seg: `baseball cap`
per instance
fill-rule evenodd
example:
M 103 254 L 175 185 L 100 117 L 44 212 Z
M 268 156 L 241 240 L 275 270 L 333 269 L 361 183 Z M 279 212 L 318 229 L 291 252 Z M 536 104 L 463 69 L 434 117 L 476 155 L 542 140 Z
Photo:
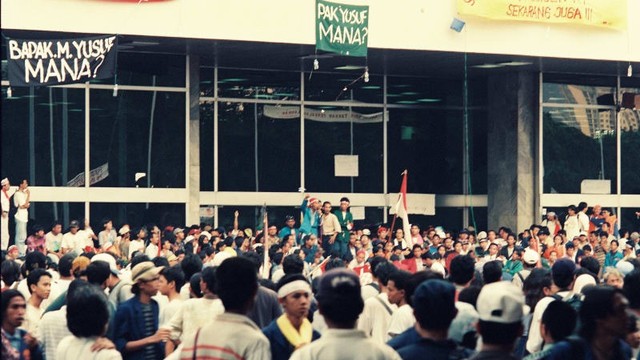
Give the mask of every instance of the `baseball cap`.
M 527 264 L 531 265 L 535 265 L 539 260 L 540 258 L 539 254 L 535 251 L 530 249 L 526 249 L 524 252 L 523 257 L 523 261 Z
M 75 228 L 79 227 L 79 222 L 76 220 L 72 220 L 69 225 L 70 228 L 77 227 Z
M 294 216 L 290 215 L 286 215 L 288 216 L 285 216 L 285 222 L 290 220 L 294 220 L 295 222 L 295 220 Z
M 8 178 L 3 178 L 0 183 L 1 185 L 2 186 L 3 186 L 9 183 L 9 182 Z
M 181 232 L 184 232 L 184 228 L 175 228 L 173 231 L 174 235 L 176 235 Z
M 130 232 L 131 231 L 129 226 L 128 225 L 124 225 L 119 229 L 118 234 L 122 236 Z
M 488 236 L 486 232 L 484 231 L 482 231 L 478 233 L 477 238 L 479 241 L 483 239 L 486 239 Z
M 539 231 L 538 235 L 548 235 L 546 236 L 550 235 L 550 231 L 549 231 L 548 227 L 544 226 L 546 227 L 541 227 L 540 231 Z
M 362 230 L 362 234 L 365 235 L 369 236 L 371 235 L 371 231 L 370 230 L 365 228 L 365 229 Z
M 94 255 L 91 259 L 91 263 L 98 261 L 102 261 L 108 263 L 109 265 L 110 270 L 112 274 L 118 276 L 119 272 L 116 265 L 116 262 L 114 257 L 108 254 L 102 253 Z
M 141 281 L 147 281 L 151 280 L 158 275 L 160 271 L 165 267 L 163 266 L 156 267 L 153 262 L 149 261 L 145 261 L 136 265 L 132 270 L 132 276 L 131 278 L 134 283 Z
M 509 282 L 501 281 L 485 285 L 480 292 L 477 301 L 477 308 L 479 320 L 504 324 L 510 324 L 520 322 L 525 315 L 529 313 L 529 307 L 525 305 L 525 301 L 523 293 L 520 288 Z

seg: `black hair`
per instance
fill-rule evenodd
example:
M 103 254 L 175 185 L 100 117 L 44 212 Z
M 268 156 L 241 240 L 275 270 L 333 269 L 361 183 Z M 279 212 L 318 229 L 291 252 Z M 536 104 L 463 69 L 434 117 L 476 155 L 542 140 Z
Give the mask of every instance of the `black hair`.
M 577 313 L 568 302 L 557 300 L 550 302 L 542 315 L 541 321 L 550 335 L 554 342 L 558 342 L 571 335 L 576 325 L 577 319 Z
M 291 274 L 302 274 L 304 267 L 304 261 L 298 256 L 292 255 L 284 258 L 282 262 L 282 266 L 284 273 L 288 275 Z
M 216 272 L 216 293 L 222 301 L 226 311 L 237 310 L 245 310 L 247 305 L 253 300 L 258 288 L 257 277 L 253 263 L 245 258 L 241 257 L 233 257 L 225 260 L 218 268 Z
M 618 247 L 619 245 L 619 244 L 618 240 L 613 239 L 612 241 L 611 239 L 610 245 L 615 242 Z
M 216 282 L 216 275 L 217 266 L 206 266 L 200 273 L 201 279 L 206 285 L 209 292 L 213 293 L 215 292 Z
M 190 285 L 191 293 L 195 294 L 196 298 L 201 298 L 203 295 L 202 291 L 200 287 L 200 282 L 202 278 L 201 273 L 199 272 L 192 275 L 189 281 Z
M 581 324 L 579 331 L 580 335 L 585 339 L 590 342 L 595 334 L 596 329 L 598 326 L 597 321 L 605 318 L 613 314 L 613 299 L 616 294 L 624 295 L 623 290 L 607 285 L 600 286 L 589 286 L 584 288 L 582 292 L 585 296 L 579 311 L 579 316 Z
M 27 276 L 30 272 L 36 269 L 46 269 L 46 262 L 47 256 L 42 253 L 38 251 L 35 251 L 30 253 L 26 254 L 24 264 L 24 271 L 23 276 Z
M 600 265 L 597 259 L 593 257 L 587 256 L 582 257 L 582 258 L 580 262 L 580 266 L 581 268 L 585 268 L 591 272 L 593 274 L 598 274 L 600 270 Z
M 277 282 L 276 287 L 276 291 L 280 290 L 280 288 L 287 284 L 292 282 L 295 281 L 301 280 L 306 282 L 309 283 L 309 282 L 305 276 L 301 274 L 288 274 L 283 277 Z
M 412 274 L 406 283 L 404 288 L 405 292 L 405 301 L 411 306 L 413 306 L 412 299 L 416 288 L 423 282 L 427 280 L 434 279 L 443 279 L 442 274 L 433 271 L 429 269 L 424 269 L 426 270 L 415 272 L 417 273 Z
M 350 200 L 346 197 L 342 197 L 340 200 L 340 202 L 345 202 L 343 201 L 350 202 Z
M 95 261 L 90 263 L 87 267 L 85 271 L 85 275 L 87 276 L 87 280 L 90 284 L 94 284 L 100 286 L 109 278 L 111 273 L 109 264 L 104 261 Z
M 16 262 L 12 260 L 4 260 L 1 265 L 1 269 L 0 271 L 2 279 L 6 287 L 12 286 L 15 282 L 19 281 L 21 273 L 20 272 L 20 265 Z
M 476 308 L 478 296 L 482 288 L 479 286 L 470 286 L 461 290 L 458 296 L 458 301 L 467 303 L 473 305 L 475 309 Z
M 577 207 L 578 210 L 581 211 L 588 207 L 587 203 L 585 202 L 580 202 Z
M 519 336 L 521 336 L 522 324 L 520 321 L 514 323 L 506 324 L 494 322 L 479 320 L 478 323 L 478 331 L 482 337 L 483 343 L 494 345 L 512 345 Z
M 149 257 L 147 255 L 140 253 L 140 254 L 133 256 L 131 260 L 131 269 L 133 269 L 137 264 L 148 261 L 151 261 Z
M 396 289 L 401 290 L 406 290 L 406 288 L 411 277 L 411 273 L 408 272 L 403 270 L 397 270 L 392 272 L 389 276 L 388 280 L 390 281 L 394 281 L 394 285 Z
M 449 280 L 455 284 L 462 285 L 466 284 L 471 281 L 474 275 L 475 271 L 475 266 L 474 259 L 468 256 L 457 256 L 452 259 L 450 265 L 450 269 Z
M 52 275 L 44 269 L 40 268 L 37 268 L 30 272 L 27 277 L 27 285 L 30 293 L 32 293 L 31 285 L 35 285 L 39 282 L 41 277 L 46 276 L 52 278 Z
M 168 283 L 173 281 L 175 284 L 175 288 L 178 293 L 182 287 L 185 283 L 185 277 L 184 273 L 182 269 L 178 264 L 173 266 L 164 268 L 160 271 L 160 275 L 164 276 Z
M 543 290 L 545 287 L 550 288 L 552 284 L 551 275 L 551 270 L 540 268 L 534 268 L 523 282 L 523 289 L 525 296 L 525 303 L 530 307 L 532 312 L 533 312 L 538 301 L 545 296 Z
M 19 291 L 14 289 L 10 289 L 8 290 L 2 291 L 1 296 L 1 312 L 2 318 L 5 318 L 6 312 L 8 308 L 9 304 L 14 297 L 21 297 L 25 299 L 23 294 Z
M 398 270 L 391 262 L 386 261 L 378 264 L 373 271 L 374 275 L 378 279 L 382 286 L 387 286 L 388 281 L 393 272 L 398 271 Z
M 629 273 L 625 276 L 624 281 L 623 290 L 629 302 L 629 307 L 632 309 L 640 309 L 640 269 L 635 269 Z
M 259 255 L 256 251 L 249 251 L 241 254 L 241 256 L 251 261 L 254 265 L 255 271 L 258 272 L 261 266 L 263 261 L 263 257 Z
M 85 283 L 76 288 L 73 292 L 67 294 L 67 312 L 66 317 L 67 321 L 67 325 L 71 333 L 77 337 L 87 337 L 102 336 L 105 330 L 105 326 L 109 321 L 109 313 L 106 294 L 98 287 L 89 283 Z M 87 309 L 91 310 L 91 316 L 87 316 Z
M 344 268 L 345 266 L 345 264 L 343 260 L 339 258 L 334 258 L 330 260 L 326 263 L 325 270 L 326 271 L 336 268 Z
M 364 308 L 364 301 L 362 298 L 359 283 L 356 277 L 345 277 L 343 281 L 339 282 L 334 286 L 330 294 L 326 294 L 318 298 L 318 304 L 320 311 L 324 318 L 333 322 L 341 327 L 348 327 L 353 325 L 358 319 Z
M 272 263 L 279 265 L 282 263 L 283 259 L 284 256 L 282 252 L 278 252 L 274 254 L 273 254 L 272 258 L 271 256 Z
M 71 271 L 72 266 L 74 259 L 75 261 L 76 256 L 75 252 L 70 252 L 61 257 L 58 264 L 59 271 L 60 275 L 64 277 L 68 277 L 72 276 Z
M 203 266 L 202 260 L 199 257 L 192 254 L 187 254 L 181 262 L 180 265 L 185 275 L 185 277 L 190 279 L 193 275 L 201 270 Z
M 155 266 L 156 267 L 164 266 L 165 267 L 169 267 L 170 265 L 167 259 L 168 258 L 166 258 L 162 256 L 157 256 L 152 260 L 151 260 Z
M 373 275 L 375 276 L 375 272 L 374 274 L 375 269 L 379 264 L 387 262 L 387 259 L 383 257 L 379 256 L 372 257 L 369 261 Z
M 482 277 L 485 284 L 488 284 L 500 281 L 502 277 L 502 263 L 499 261 L 487 261 L 483 266 Z
M 453 320 L 456 316 L 457 312 L 455 305 L 452 302 L 442 301 L 454 296 L 455 290 L 454 286 L 450 283 L 443 280 L 428 280 L 428 285 L 442 283 L 436 286 L 441 289 L 436 293 L 432 293 L 422 298 L 416 299 L 414 295 L 414 312 L 416 320 L 420 327 L 427 330 L 444 330 L 449 328 Z
M 51 223 L 50 229 L 52 229 L 56 226 L 58 225 L 63 226 L 62 222 L 60 220 L 56 219 Z

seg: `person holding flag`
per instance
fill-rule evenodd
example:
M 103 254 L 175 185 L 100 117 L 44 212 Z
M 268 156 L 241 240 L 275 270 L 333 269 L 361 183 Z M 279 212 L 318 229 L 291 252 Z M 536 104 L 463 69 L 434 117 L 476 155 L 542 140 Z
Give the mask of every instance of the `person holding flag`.
M 407 197 L 407 179 L 408 171 L 404 170 L 402 174 L 403 178 L 401 185 L 400 191 L 398 195 L 398 199 L 394 207 L 394 216 L 391 227 L 390 231 L 394 231 L 395 222 L 398 217 L 402 219 L 402 223 L 403 237 L 405 241 L 405 244 L 409 244 L 410 236 L 411 238 L 410 224 L 408 216 Z

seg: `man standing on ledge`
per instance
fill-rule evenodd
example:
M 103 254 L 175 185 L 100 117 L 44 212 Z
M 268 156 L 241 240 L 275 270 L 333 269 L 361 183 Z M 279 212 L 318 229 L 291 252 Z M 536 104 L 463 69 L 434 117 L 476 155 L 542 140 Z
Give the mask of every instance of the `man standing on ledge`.
M 9 219 L 10 203 L 10 199 L 13 194 L 10 188 L 10 183 L 7 177 L 1 180 L 2 192 L 0 196 L 1 204 L 1 230 L 0 234 L 1 240 L 1 250 L 5 251 L 8 249 L 10 236 L 9 229 Z
M 342 197 L 340 200 L 340 209 L 334 212 L 340 224 L 342 231 L 338 235 L 337 241 L 334 247 L 343 256 L 347 253 L 347 248 L 349 241 L 349 236 L 350 232 L 353 228 L 353 216 L 349 210 L 350 206 L 350 200 L 346 197 Z
M 29 217 L 28 209 L 30 206 L 30 191 L 28 188 L 28 183 L 26 179 L 20 183 L 19 187 L 14 196 L 14 204 L 17 209 L 15 216 L 16 226 L 15 243 L 18 247 L 20 256 L 26 256 L 26 246 L 25 241 L 27 237 L 27 225 Z
M 340 257 L 343 255 L 341 246 L 336 243 L 337 237 L 343 231 L 336 215 L 331 212 L 332 207 L 331 202 L 325 201 L 322 206 L 322 246 L 325 254 L 331 255 L 335 252 Z

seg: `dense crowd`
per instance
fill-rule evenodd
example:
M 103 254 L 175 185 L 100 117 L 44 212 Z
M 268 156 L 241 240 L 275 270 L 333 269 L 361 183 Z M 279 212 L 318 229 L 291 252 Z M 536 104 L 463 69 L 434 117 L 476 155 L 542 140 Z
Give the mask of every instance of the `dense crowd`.
M 22 239 L 3 240 L 2 269 L 2 359 L 326 359 L 639 359 L 640 319 L 640 233 L 618 228 L 617 220 L 610 210 L 583 203 L 570 207 L 564 220 L 549 212 L 545 220 L 517 233 L 506 227 L 481 232 L 471 227 L 453 232 L 441 227 L 410 225 L 410 234 L 383 225 L 372 228 L 356 228 L 345 197 L 334 212 L 331 203 L 306 195 L 299 214 L 287 216 L 282 227 L 265 223 L 262 229 L 241 228 L 237 210 L 230 229 L 203 224 L 188 226 L 114 224 L 109 218 L 102 221 L 103 228 L 94 232 L 88 222 L 71 221 L 63 233 L 63 224 L 55 221 L 49 229 L 37 228 Z M 27 193 L 14 206 L 28 209 L 29 198 Z

